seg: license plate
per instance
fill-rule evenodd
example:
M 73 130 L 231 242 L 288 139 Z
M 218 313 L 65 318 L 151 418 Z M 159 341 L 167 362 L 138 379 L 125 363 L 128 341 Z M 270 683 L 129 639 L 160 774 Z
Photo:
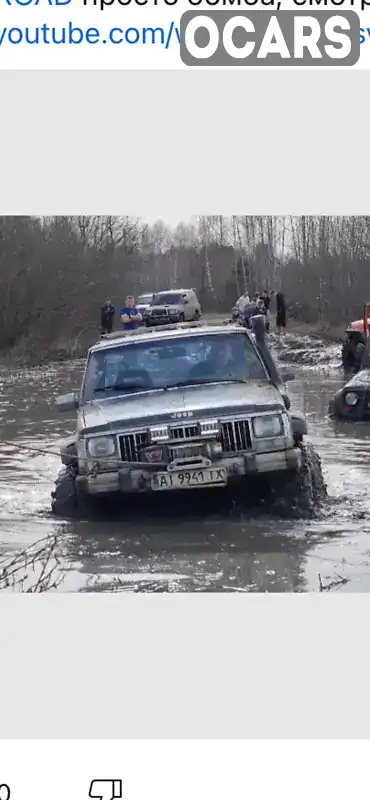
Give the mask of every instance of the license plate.
M 151 484 L 153 490 L 160 490 L 177 489 L 200 486 L 221 485 L 226 485 L 227 481 L 226 469 L 216 469 L 193 470 L 189 470 L 171 473 L 167 472 L 156 473 L 152 478 Z

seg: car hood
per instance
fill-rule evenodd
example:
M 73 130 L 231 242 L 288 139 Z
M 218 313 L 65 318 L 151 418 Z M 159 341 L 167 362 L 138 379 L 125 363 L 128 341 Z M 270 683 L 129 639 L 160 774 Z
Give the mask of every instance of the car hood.
M 347 391 L 350 389 L 365 389 L 370 388 L 370 367 L 365 369 L 361 370 L 350 379 L 340 391 L 340 392 Z
M 117 431 L 123 429 L 145 427 L 156 424 L 184 423 L 191 424 L 194 420 L 246 413 L 285 409 L 284 401 L 279 391 L 267 382 L 251 382 L 244 384 L 209 384 L 200 386 L 177 388 L 165 391 L 144 392 L 95 400 L 79 410 L 79 430 L 100 432 Z

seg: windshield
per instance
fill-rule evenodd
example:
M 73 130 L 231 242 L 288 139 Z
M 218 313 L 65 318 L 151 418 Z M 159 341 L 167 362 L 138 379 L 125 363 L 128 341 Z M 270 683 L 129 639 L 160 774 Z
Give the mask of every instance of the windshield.
M 153 298 L 153 295 L 151 294 L 143 294 L 138 297 L 136 303 L 137 305 L 142 304 L 151 303 Z
M 166 293 L 156 296 L 154 299 L 152 305 L 174 305 L 182 303 L 183 299 L 181 294 Z
M 111 348 L 106 348 L 90 354 L 85 375 L 82 399 L 86 402 L 108 396 L 127 394 L 154 389 L 166 389 L 183 386 L 200 385 L 215 382 L 241 382 L 253 380 L 266 380 L 267 373 L 263 364 L 247 335 L 242 333 L 214 334 L 198 336 L 185 336 L 175 340 L 168 338 L 156 342 L 150 341 L 129 343 Z

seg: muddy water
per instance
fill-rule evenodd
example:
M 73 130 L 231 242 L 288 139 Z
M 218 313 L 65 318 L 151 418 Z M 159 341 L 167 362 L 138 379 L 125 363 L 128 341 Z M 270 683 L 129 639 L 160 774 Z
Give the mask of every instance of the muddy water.
M 322 458 L 330 499 L 322 516 L 315 520 L 282 520 L 262 514 L 228 514 L 215 510 L 211 516 L 193 514 L 150 518 L 136 515 L 125 521 L 118 517 L 90 522 L 57 520 L 50 515 L 50 491 L 60 463 L 57 453 L 60 439 L 73 431 L 73 418 L 55 413 L 52 400 L 57 394 L 79 387 L 81 364 L 70 364 L 44 369 L 17 372 L 0 369 L 0 558 L 9 560 L 26 547 L 35 552 L 34 543 L 50 534 L 58 534 L 56 555 L 62 580 L 58 591 L 319 591 L 320 585 L 332 591 L 370 591 L 370 426 L 363 424 L 337 426 L 328 421 L 326 414 L 329 398 L 341 383 L 338 348 L 307 340 L 303 343 L 287 337 L 277 346 L 281 360 L 295 362 L 296 380 L 289 386 L 293 405 L 304 411 L 308 418 L 311 438 Z M 23 568 L 29 578 L 30 566 Z

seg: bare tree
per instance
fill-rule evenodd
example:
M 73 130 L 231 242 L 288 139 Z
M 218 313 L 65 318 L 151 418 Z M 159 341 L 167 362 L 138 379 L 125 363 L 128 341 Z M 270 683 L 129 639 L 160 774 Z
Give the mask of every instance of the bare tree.
M 350 317 L 361 316 L 363 303 L 370 298 L 370 216 L 344 217 L 305 217 L 240 216 L 226 217 L 217 215 L 192 218 L 189 223 L 180 222 L 173 231 L 160 220 L 151 225 L 137 218 L 128 216 L 0 217 L 0 349 L 31 359 L 75 355 L 84 350 L 98 332 L 100 306 L 105 296 L 110 296 L 116 305 L 120 305 L 126 293 L 154 292 L 159 289 L 194 287 L 199 293 L 204 309 L 227 311 L 245 287 L 251 292 L 267 287 L 283 289 L 290 305 L 303 310 L 304 320 L 331 324 L 346 323 Z

